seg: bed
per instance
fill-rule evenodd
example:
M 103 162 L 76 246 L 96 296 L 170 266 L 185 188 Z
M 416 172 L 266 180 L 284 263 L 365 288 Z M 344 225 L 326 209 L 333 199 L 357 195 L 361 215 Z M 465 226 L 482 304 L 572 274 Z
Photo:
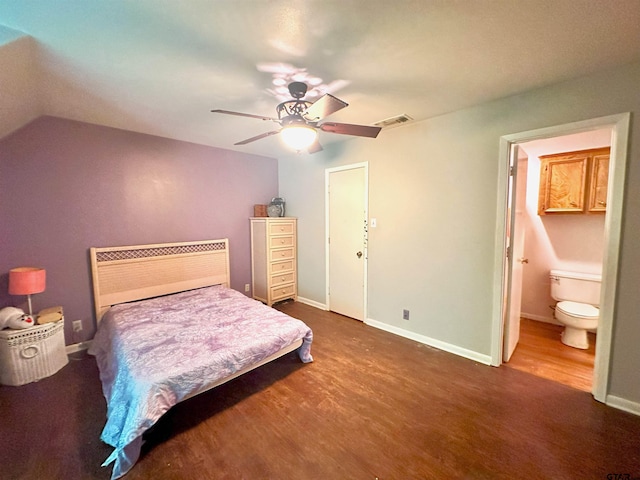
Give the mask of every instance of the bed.
M 115 449 L 102 466 L 113 464 L 112 479 L 120 478 L 130 470 L 139 458 L 144 433 L 166 412 L 178 403 L 217 386 L 294 350 L 305 364 L 313 360 L 310 351 L 313 334 L 307 325 L 229 288 L 229 260 L 228 239 L 210 241 L 90 249 L 94 299 L 98 329 L 88 353 L 96 357 L 107 407 L 107 421 L 100 438 Z

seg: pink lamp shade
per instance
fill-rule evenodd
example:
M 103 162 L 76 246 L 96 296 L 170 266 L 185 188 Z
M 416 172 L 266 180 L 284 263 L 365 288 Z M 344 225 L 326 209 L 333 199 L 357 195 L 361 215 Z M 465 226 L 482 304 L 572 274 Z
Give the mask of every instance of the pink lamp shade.
M 14 295 L 28 295 L 38 293 L 45 291 L 46 273 L 44 269 L 32 267 L 20 267 L 9 270 L 9 294 Z
M 32 311 L 31 294 L 40 293 L 45 290 L 46 273 L 44 269 L 32 267 L 20 267 L 9 270 L 9 294 L 14 295 L 26 295 L 27 297 L 29 311 L 29 315 L 33 315 Z

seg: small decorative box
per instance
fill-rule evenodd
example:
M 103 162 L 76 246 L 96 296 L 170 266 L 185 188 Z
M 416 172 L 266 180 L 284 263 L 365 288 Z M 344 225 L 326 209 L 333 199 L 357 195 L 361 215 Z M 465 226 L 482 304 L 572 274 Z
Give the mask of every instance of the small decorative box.
M 27 329 L 19 330 L 4 329 L 0 331 L 0 384 L 18 386 L 39 380 L 54 374 L 68 363 L 68 358 L 66 353 L 64 337 L 64 319 L 58 321 L 35 326 Z
M 258 205 L 254 205 L 254 217 L 267 217 L 267 205 L 260 205 L 256 204 Z

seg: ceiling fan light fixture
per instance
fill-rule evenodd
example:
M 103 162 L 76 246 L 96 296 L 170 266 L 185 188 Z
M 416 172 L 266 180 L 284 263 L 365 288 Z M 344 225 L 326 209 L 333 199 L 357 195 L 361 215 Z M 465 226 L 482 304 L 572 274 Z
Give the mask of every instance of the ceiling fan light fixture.
M 283 127 L 280 133 L 282 139 L 287 146 L 297 151 L 305 150 L 317 140 L 318 132 L 314 128 L 304 124 L 294 124 Z
M 303 99 L 309 93 L 307 84 L 300 81 L 292 81 L 287 88 L 292 99 L 282 101 L 276 106 L 277 118 L 220 109 L 211 110 L 211 112 L 253 118 L 277 123 L 281 128 L 260 134 L 235 143 L 233 145 L 243 145 L 275 135 L 280 134 L 281 139 L 286 146 L 298 152 L 305 150 L 311 154 L 324 150 L 318 141 L 318 131 L 351 136 L 375 138 L 383 127 L 331 122 L 318 123 L 324 118 L 348 106 L 345 102 L 328 93 L 323 94 L 319 99 L 312 101 Z M 278 82 L 274 81 L 274 89 L 269 91 L 273 93 L 281 90 L 284 86 L 277 86 Z M 349 82 L 341 81 L 334 81 L 329 87 L 338 85 L 343 86 Z M 311 80 L 315 83 L 322 80 L 314 77 L 306 80 Z

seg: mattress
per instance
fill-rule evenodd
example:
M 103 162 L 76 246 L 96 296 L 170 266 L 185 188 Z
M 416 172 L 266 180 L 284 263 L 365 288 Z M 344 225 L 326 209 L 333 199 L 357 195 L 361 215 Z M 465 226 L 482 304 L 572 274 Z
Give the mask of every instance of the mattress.
M 311 329 L 302 322 L 252 299 L 234 290 L 221 286 L 214 286 L 161 297 L 112 306 L 103 317 L 89 351 L 96 358 L 107 406 L 107 421 L 100 438 L 115 449 L 102 466 L 114 463 L 112 479 L 121 477 L 133 466 L 139 457 L 143 433 L 174 405 L 241 371 L 261 362 L 301 340 L 302 344 L 296 351 L 304 363 L 313 361 L 310 351 L 313 335 Z

